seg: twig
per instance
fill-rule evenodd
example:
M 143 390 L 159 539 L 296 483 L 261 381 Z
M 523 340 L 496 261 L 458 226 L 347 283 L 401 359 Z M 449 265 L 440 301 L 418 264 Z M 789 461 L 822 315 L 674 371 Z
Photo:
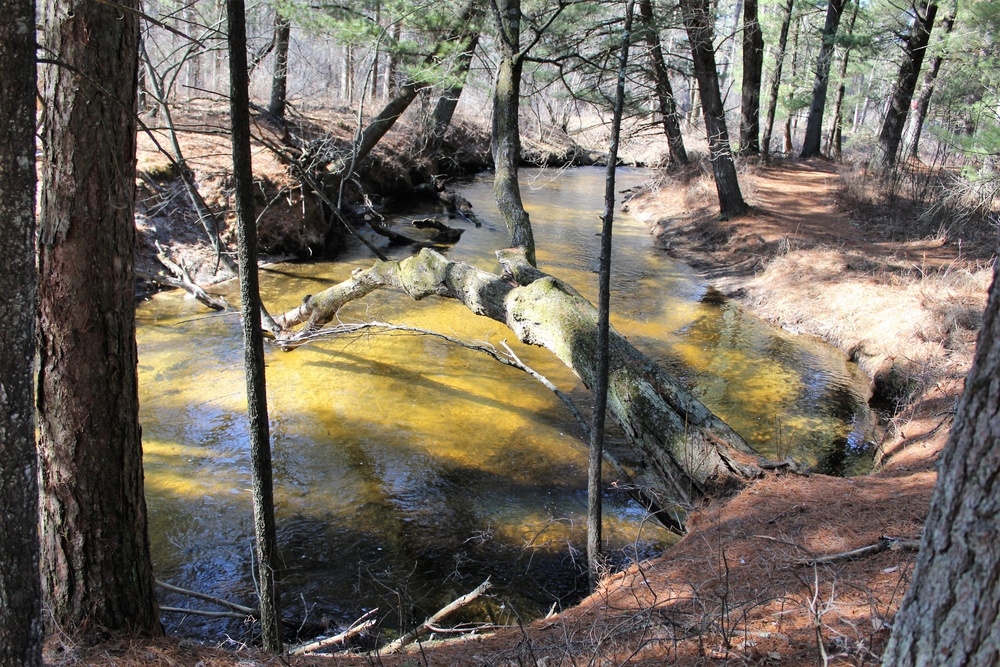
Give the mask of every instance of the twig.
M 291 649 L 288 653 L 293 656 L 303 655 L 320 650 L 334 645 L 343 643 L 351 638 L 360 634 L 366 631 L 375 625 L 376 621 L 371 617 L 378 612 L 377 608 L 369 611 L 359 618 L 346 630 L 332 637 L 323 639 Z
M 429 631 L 440 621 L 453 612 L 471 603 L 491 588 L 492 585 L 488 579 L 469 593 L 455 600 L 440 610 L 421 624 L 398 639 L 381 649 L 380 654 L 389 654 L 394 653 L 415 640 L 422 634 Z

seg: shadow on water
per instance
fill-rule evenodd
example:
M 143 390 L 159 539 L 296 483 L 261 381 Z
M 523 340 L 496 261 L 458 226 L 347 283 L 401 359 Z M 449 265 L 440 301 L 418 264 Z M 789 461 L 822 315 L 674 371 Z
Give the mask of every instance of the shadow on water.
M 287 353 L 267 351 L 267 373 L 284 603 L 289 618 L 307 619 L 305 631 L 342 626 L 376 606 L 385 632 L 406 628 L 490 577 L 496 594 L 467 613 L 504 622 L 513 611 L 526 620 L 577 600 L 585 588 L 586 451 L 575 423 L 559 400 L 529 377 L 473 352 L 428 337 L 366 335 L 327 341 Z M 859 472 L 864 460 L 867 381 L 835 350 L 759 323 L 707 287 L 692 271 L 656 252 L 644 226 L 623 216 L 615 229 L 613 324 L 641 349 L 662 364 L 764 454 L 776 459 L 791 456 L 828 472 Z M 139 308 L 140 394 L 152 550 L 158 579 L 253 606 L 250 481 L 239 319 L 208 315 L 177 294 L 163 294 Z M 594 299 L 603 187 L 601 170 L 579 169 L 558 176 L 532 178 L 524 196 L 536 228 L 541 265 Z M 428 328 L 472 341 L 509 342 L 521 358 L 565 391 L 589 401 L 578 380 L 546 351 L 518 344 L 508 330 L 451 302 L 433 298 L 417 303 L 402 295 L 382 290 L 342 310 L 343 319 L 373 318 Z M 605 539 L 616 563 L 652 556 L 673 540 L 606 481 Z M 362 253 L 336 262 L 282 265 L 262 273 L 262 295 L 274 313 L 295 306 L 302 298 L 372 262 Z M 476 180 L 461 187 L 484 226 L 468 228 L 451 256 L 493 271 L 495 249 L 507 244 L 488 181 Z M 169 632 L 206 639 L 246 638 L 251 629 L 237 621 L 170 615 L 164 618 Z M 621 187 L 638 184 L 645 174 L 625 171 Z M 186 606 L 189 601 L 164 594 L 163 605 Z M 406 256 L 408 248 L 391 248 L 391 256 Z

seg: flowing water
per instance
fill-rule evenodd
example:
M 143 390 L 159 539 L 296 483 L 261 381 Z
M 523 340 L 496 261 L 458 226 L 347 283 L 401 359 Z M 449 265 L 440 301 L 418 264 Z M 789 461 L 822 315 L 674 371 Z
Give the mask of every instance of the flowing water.
M 438 338 L 399 334 L 345 337 L 304 347 L 292 353 L 266 351 L 278 528 L 286 613 L 314 628 L 347 623 L 375 606 L 391 632 L 418 620 L 490 577 L 497 595 L 475 611 L 502 620 L 515 613 L 526 619 L 576 600 L 585 582 L 586 453 L 578 428 L 560 401 L 527 375 Z M 833 474 L 851 474 L 864 468 L 867 379 L 835 349 L 764 325 L 720 298 L 689 269 L 656 250 L 643 224 L 619 215 L 614 232 L 613 322 L 635 345 L 659 361 L 761 452 L 776 459 L 791 455 Z M 177 293 L 164 293 L 139 308 L 140 395 L 151 540 L 156 576 L 170 583 L 253 605 L 251 497 L 240 326 L 235 315 L 206 315 L 201 306 Z M 562 174 L 542 171 L 525 174 L 524 196 L 535 228 L 539 265 L 595 300 L 604 171 L 579 168 Z M 384 290 L 344 309 L 344 321 L 372 318 L 431 329 L 471 341 L 508 342 L 525 362 L 580 399 L 589 400 L 574 376 L 544 350 L 522 347 L 501 324 L 472 315 L 456 303 L 435 299 L 419 302 Z M 281 312 L 372 262 L 361 249 L 337 262 L 277 265 L 262 272 L 262 295 L 272 312 Z M 476 180 L 457 189 L 473 203 L 483 226 L 451 222 L 467 231 L 449 255 L 494 271 L 494 249 L 506 246 L 506 233 L 493 205 L 490 180 Z M 605 532 L 615 562 L 645 557 L 662 550 L 670 538 L 624 498 L 609 492 Z M 167 614 L 168 630 L 198 637 L 247 636 L 239 622 Z M 619 175 L 620 188 L 640 184 L 646 173 L 627 169 Z M 426 210 L 394 220 L 409 234 L 408 220 L 429 214 Z M 162 604 L 181 607 L 189 601 L 167 594 Z M 412 251 L 396 247 L 396 258 Z

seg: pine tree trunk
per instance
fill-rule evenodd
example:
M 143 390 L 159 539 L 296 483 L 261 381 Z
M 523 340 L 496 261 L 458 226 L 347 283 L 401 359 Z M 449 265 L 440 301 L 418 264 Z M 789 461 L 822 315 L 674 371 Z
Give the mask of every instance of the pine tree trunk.
M 43 596 L 55 628 L 93 640 L 100 631 L 160 632 L 150 559 L 143 485 L 141 433 L 138 421 L 134 286 L 134 194 L 138 20 L 136 13 L 93 2 L 46 0 L 41 10 L 46 53 L 61 64 L 42 68 L 42 95 L 45 100 L 38 264 L 39 277 L 38 424 L 41 475 L 41 527 Z M 136 2 L 125 1 L 135 11 Z
M 822 43 L 816 65 L 816 75 L 813 88 L 813 92 L 801 157 L 806 158 L 821 154 L 822 131 L 823 119 L 827 96 L 830 70 L 835 46 L 834 41 L 845 4 L 849 0 L 830 0 L 828 6 L 824 29 L 822 35 Z
M 758 155 L 760 151 L 760 92 L 761 88 L 764 46 L 763 36 L 758 18 L 758 0 L 744 0 L 743 63 L 740 140 L 739 155 L 744 156 Z
M 594 404 L 588 462 L 588 517 L 587 536 L 588 570 L 590 578 L 591 590 L 595 590 L 604 570 L 602 536 L 603 503 L 601 483 L 609 380 L 610 286 L 611 280 L 616 171 L 625 94 L 626 77 L 634 11 L 634 3 L 630 1 L 626 7 L 624 34 L 620 54 L 606 177 L 599 266 L 599 293 L 597 313 L 597 365 L 593 390 Z
M 944 59 L 944 54 L 939 53 L 931 60 L 931 65 L 925 76 L 917 102 L 914 108 L 914 112 L 905 141 L 910 156 L 917 159 L 919 155 L 919 144 L 923 127 L 929 108 L 929 103 L 934 91 L 936 80 Z M 954 8 L 951 14 L 943 20 L 944 36 L 948 35 L 952 32 L 955 21 Z
M 256 230 L 253 193 L 246 50 L 246 26 L 243 0 L 228 0 L 228 10 L 230 74 L 230 107 L 232 122 L 233 171 L 237 220 L 240 286 L 250 443 L 258 591 L 263 646 L 267 651 L 280 652 L 282 646 L 277 544 L 273 500 L 273 488 L 262 331 L 257 263 Z
M 920 7 L 914 7 L 916 16 L 904 49 L 904 58 L 900 66 L 896 85 L 879 136 L 876 161 L 879 166 L 886 169 L 894 166 L 901 141 L 902 133 L 929 41 L 938 6 L 934 0 L 923 0 Z
M 499 0 L 494 5 L 494 17 L 500 36 L 498 40 L 500 52 L 494 89 L 492 140 L 492 154 L 495 168 L 494 191 L 498 206 L 503 215 L 512 247 L 522 249 L 529 262 L 535 265 L 535 244 L 528 214 L 524 208 L 519 189 L 518 174 L 521 152 L 519 122 L 520 87 L 524 55 L 520 50 L 520 27 L 521 15 L 520 0 Z
M 839 76 L 839 82 L 832 117 L 832 121 L 827 144 L 827 154 L 837 158 L 841 157 L 841 150 L 843 101 L 846 90 L 846 77 L 851 50 L 850 43 L 844 49 Z M 847 38 L 852 37 L 860 5 L 856 1 L 847 29 Z
M 725 112 L 720 92 L 713 41 L 714 14 L 711 10 L 712 5 L 706 0 L 683 0 L 681 4 L 686 29 L 691 46 L 694 70 L 699 86 L 714 178 L 720 205 L 720 214 L 724 219 L 744 215 L 748 210 L 740 190 L 725 119 Z
M 448 44 L 460 44 L 449 68 L 449 79 L 457 82 L 439 95 L 427 124 L 418 143 L 423 153 L 435 161 L 460 99 L 475 51 L 479 44 L 481 29 L 478 3 L 471 3 L 466 6 L 466 12 L 460 16 L 456 28 L 452 29 L 444 40 Z
M 770 147 L 781 81 L 782 69 L 786 53 L 788 34 L 791 21 L 794 0 L 788 0 L 785 8 L 785 12 L 780 31 L 778 49 L 775 55 L 775 69 L 771 84 L 764 131 L 761 143 L 762 152 L 766 158 L 770 153 Z
M 912 581 L 895 621 L 890 642 L 882 657 L 885 667 L 907 667 L 911 665 L 996 665 L 1000 648 L 1000 544 L 995 537 L 1000 533 L 1000 495 L 996 486 L 1000 475 L 1000 356 L 1000 274 L 996 267 L 975 356 L 949 438 L 938 465 L 938 476 Z
M 34 667 L 41 664 L 41 622 L 38 527 L 38 493 L 33 396 L 35 341 L 35 318 L 37 298 L 35 266 L 35 134 L 36 80 L 35 9 L 33 0 L 0 0 L 0 11 L 5 18 L 0 23 L 0 91 L 0 235 L 5 247 L 0 262 L 0 320 L 6 323 L 4 335 L 0 337 L 0 517 L 0 655 L 0 667 Z
M 277 12 L 275 16 L 274 39 L 274 55 L 271 92 L 268 113 L 277 118 L 283 118 L 287 101 L 288 56 L 290 37 L 290 21 Z
M 676 102 L 671 84 L 659 34 L 655 24 L 652 0 L 639 0 L 640 19 L 643 25 L 643 36 L 650 49 L 650 57 L 659 106 L 665 133 L 667 137 L 670 163 L 674 167 L 688 164 L 689 160 L 682 136 Z

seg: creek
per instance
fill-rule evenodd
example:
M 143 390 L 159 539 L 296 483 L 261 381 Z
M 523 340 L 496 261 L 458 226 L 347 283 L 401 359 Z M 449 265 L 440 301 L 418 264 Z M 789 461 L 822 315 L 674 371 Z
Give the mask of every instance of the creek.
M 490 577 L 496 596 L 468 612 L 506 621 L 531 618 L 578 600 L 585 586 L 586 449 L 577 426 L 560 401 L 534 380 L 485 356 L 430 337 L 397 333 L 328 340 L 288 353 L 267 349 L 267 376 L 285 615 L 307 620 L 311 628 L 345 625 L 375 606 L 387 632 L 403 630 Z M 836 349 L 765 325 L 720 297 L 691 270 L 657 250 L 644 224 L 618 213 L 614 233 L 612 323 L 639 348 L 654 358 L 763 454 L 775 459 L 790 456 L 833 475 L 865 471 L 868 379 Z M 251 491 L 240 326 L 236 315 L 207 315 L 200 305 L 175 291 L 158 295 L 138 308 L 139 382 L 147 499 L 154 570 L 160 580 L 253 606 Z M 536 171 L 523 174 L 524 194 L 536 235 L 539 265 L 595 301 L 604 170 L 587 167 L 566 172 Z M 341 311 L 343 321 L 374 319 L 427 328 L 471 341 L 508 342 L 522 359 L 584 405 L 591 400 L 577 379 L 545 350 L 523 346 L 502 326 L 443 299 L 417 302 L 391 291 L 379 291 Z M 261 270 L 262 297 L 273 314 L 282 311 L 372 262 L 362 247 L 333 262 L 280 264 Z M 605 531 L 612 562 L 618 565 L 661 552 L 672 539 L 614 487 L 608 475 Z M 488 179 L 479 178 L 456 188 L 472 202 L 482 227 L 451 220 L 466 231 L 450 256 L 495 271 L 494 251 L 508 243 Z M 169 632 L 203 639 L 247 638 L 241 622 L 168 614 L 163 617 Z M 408 221 L 434 212 L 424 209 L 388 220 L 410 235 L 420 234 Z M 638 185 L 649 175 L 641 170 L 619 171 L 619 189 Z M 161 605 L 194 606 L 189 601 L 161 591 Z M 236 286 L 222 287 L 231 303 L 238 301 Z M 412 250 L 398 246 L 387 251 L 398 259 Z

